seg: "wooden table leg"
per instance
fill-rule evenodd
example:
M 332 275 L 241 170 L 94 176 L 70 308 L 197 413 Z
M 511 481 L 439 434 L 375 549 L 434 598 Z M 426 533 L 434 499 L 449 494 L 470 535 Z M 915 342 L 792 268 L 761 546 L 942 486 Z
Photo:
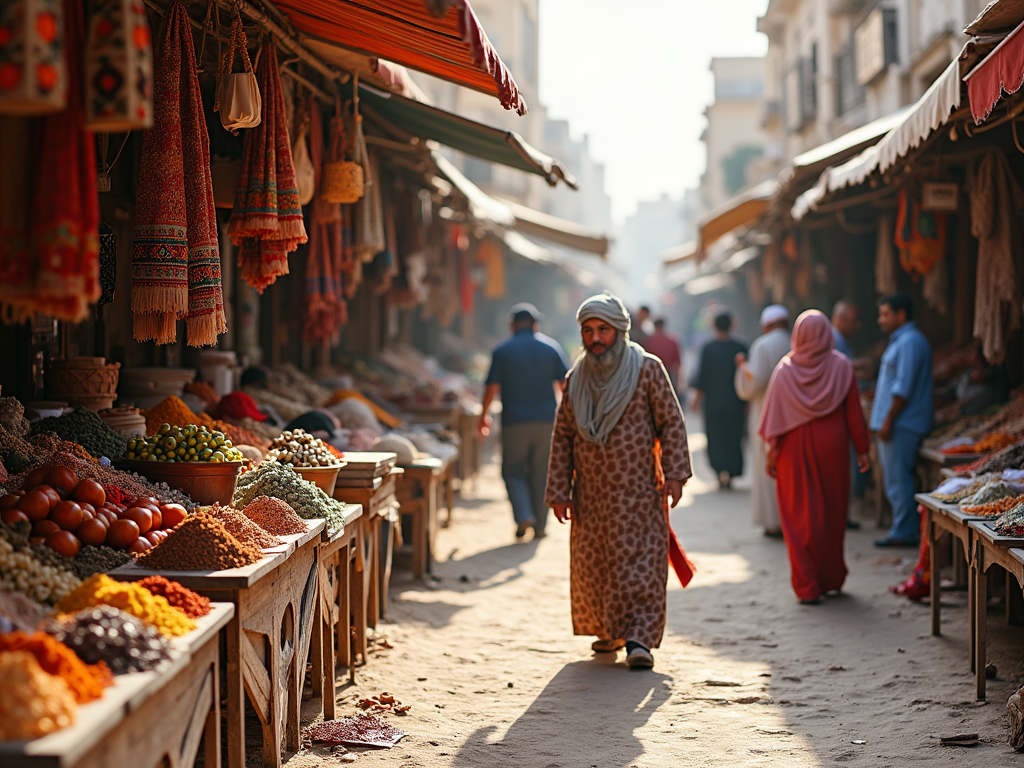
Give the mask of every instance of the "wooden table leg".
M 977 577 L 974 566 L 974 557 L 972 553 L 971 562 L 967 570 L 968 613 L 969 621 L 969 650 L 970 672 L 974 673 L 976 669 L 977 625 L 977 613 L 976 608 L 977 600 L 976 585 Z M 978 545 L 972 541 L 969 546 L 968 550 L 971 554 Z
M 204 745 L 203 764 L 204 768 L 221 768 L 221 731 L 220 698 L 219 647 L 215 658 L 211 683 L 212 687 L 212 699 L 210 712 L 207 716 L 204 729 Z
M 388 516 L 382 519 L 382 532 L 379 543 L 380 549 L 380 584 L 379 588 L 380 602 L 380 614 L 382 618 L 386 617 L 388 606 L 388 594 L 393 562 L 395 524 L 390 517 L 392 511 L 388 510 Z
M 226 689 L 227 768 L 245 768 L 245 692 L 242 671 L 241 651 L 242 633 L 237 606 L 235 614 L 226 627 Z
M 356 657 L 361 656 L 364 664 L 367 660 L 367 613 L 365 571 L 368 567 L 366 561 L 366 540 L 369 534 L 369 521 L 364 518 L 360 518 L 359 535 L 356 544 L 357 550 L 355 564 L 352 575 L 350 593 L 353 604 L 353 615 L 355 626 Z
M 976 693 L 978 701 L 985 701 L 986 695 L 987 637 L 987 575 L 985 569 L 985 560 L 984 547 L 978 542 L 975 552 L 974 574 L 975 588 L 975 663 Z
M 928 535 L 930 562 L 930 589 L 931 603 L 930 607 L 931 621 L 931 634 L 938 637 L 941 633 L 941 597 L 938 540 L 933 510 L 927 508 L 927 521 L 926 528 Z
M 374 516 L 369 526 L 371 535 L 367 541 L 367 567 L 364 573 L 365 581 L 367 607 L 366 612 L 368 626 L 376 628 L 379 621 L 380 608 L 379 595 L 379 571 L 380 549 L 379 543 L 382 520 L 381 516 Z
M 428 487 L 425 491 L 423 499 L 418 500 L 417 505 L 413 513 L 413 574 L 415 579 L 419 580 L 423 579 L 427 571 L 427 547 L 429 516 L 429 508 L 437 502 L 431 500 L 432 493 Z

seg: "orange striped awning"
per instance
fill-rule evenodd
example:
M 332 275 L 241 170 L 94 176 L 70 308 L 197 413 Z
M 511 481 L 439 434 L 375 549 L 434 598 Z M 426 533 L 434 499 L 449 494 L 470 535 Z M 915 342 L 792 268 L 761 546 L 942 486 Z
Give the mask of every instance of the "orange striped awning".
M 293 26 L 304 35 L 370 56 L 379 57 L 440 78 L 496 96 L 504 107 L 525 115 L 527 106 L 511 73 L 499 57 L 467 0 L 275 0 L 276 7 L 286 15 Z

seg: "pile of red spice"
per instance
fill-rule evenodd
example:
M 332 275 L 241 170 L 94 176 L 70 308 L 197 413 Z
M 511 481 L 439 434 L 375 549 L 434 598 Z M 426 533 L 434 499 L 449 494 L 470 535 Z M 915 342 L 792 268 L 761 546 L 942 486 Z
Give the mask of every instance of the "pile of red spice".
M 171 581 L 162 576 L 154 575 L 138 581 L 138 585 L 144 588 L 153 594 L 164 597 L 171 605 L 179 609 L 192 619 L 207 615 L 211 612 L 211 603 L 209 599 L 186 588 L 177 582 Z
M 302 534 L 307 532 L 307 526 L 290 505 L 281 499 L 265 496 L 257 496 L 242 510 L 245 516 L 266 531 L 279 536 Z

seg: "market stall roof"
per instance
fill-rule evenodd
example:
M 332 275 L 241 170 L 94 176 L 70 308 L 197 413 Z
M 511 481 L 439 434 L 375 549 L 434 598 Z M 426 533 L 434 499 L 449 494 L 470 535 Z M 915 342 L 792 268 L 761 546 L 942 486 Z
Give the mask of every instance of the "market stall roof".
M 1024 20 L 1024 0 L 993 0 L 981 11 L 976 19 L 964 29 L 964 33 L 973 36 L 977 36 L 1008 33 Z
M 495 128 L 421 102 L 360 84 L 359 91 L 361 108 L 411 134 L 428 139 L 479 158 L 541 176 L 553 187 L 560 180 L 574 189 L 579 188 L 575 177 L 560 161 L 545 154 L 528 143 L 516 132 Z
M 666 249 L 661 252 L 663 266 L 666 267 L 674 266 L 695 259 L 697 252 L 698 244 L 696 240 L 692 240 L 685 243 Z
M 558 258 L 552 250 L 541 246 L 514 230 L 507 230 L 500 236 L 509 249 L 520 256 L 528 260 L 540 263 L 558 263 Z
M 459 169 L 439 152 L 434 150 L 431 154 L 431 159 L 441 173 L 468 201 L 470 214 L 481 223 L 490 223 L 506 228 L 515 227 L 516 219 L 509 207 L 484 192 L 464 175 Z
M 467 0 L 275 0 L 275 5 L 298 31 L 312 40 L 317 40 L 370 56 L 376 56 L 443 79 L 496 96 L 504 107 L 525 115 L 527 106 L 511 73 L 499 57 Z
M 703 216 L 698 223 L 698 237 L 697 258 L 698 262 L 703 261 L 709 246 L 726 234 L 740 227 L 753 225 L 761 221 L 768 208 L 770 202 L 779 190 L 779 183 L 772 179 L 751 187 Z
M 971 112 L 976 124 L 980 124 L 988 119 L 1004 92 L 1008 95 L 1016 93 L 1024 83 L 1024 22 L 1011 32 L 972 70 L 963 79 L 967 83 Z
M 844 188 L 861 184 L 874 172 L 884 173 L 912 150 L 920 146 L 933 132 L 946 123 L 962 102 L 962 77 L 995 43 L 985 44 L 970 41 L 916 103 L 902 115 L 902 119 L 877 144 L 844 163 L 824 170 L 815 185 L 801 194 L 791 208 L 792 217 L 798 221 L 816 208 L 827 195 Z
M 550 215 L 507 200 L 499 201 L 508 207 L 515 217 L 515 227 L 523 234 L 562 245 L 576 250 L 595 254 L 605 258 L 609 250 L 611 239 L 607 234 L 597 233 L 573 222 Z

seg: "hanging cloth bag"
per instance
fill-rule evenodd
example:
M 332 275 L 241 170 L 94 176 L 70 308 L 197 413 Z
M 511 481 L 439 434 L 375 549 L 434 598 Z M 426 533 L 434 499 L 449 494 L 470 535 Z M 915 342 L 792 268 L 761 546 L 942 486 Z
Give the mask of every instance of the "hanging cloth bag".
M 236 6 L 233 10 L 232 26 L 229 34 L 230 46 L 228 55 L 223 61 L 217 84 L 215 110 L 219 112 L 222 126 L 237 136 L 237 130 L 257 127 L 261 122 L 262 103 L 253 65 L 248 56 L 246 39 L 240 14 Z M 236 51 L 240 50 L 244 71 L 239 73 L 232 73 Z
M 310 123 L 310 116 L 308 111 L 304 110 L 297 121 L 299 125 L 296 131 L 297 137 L 292 147 L 293 165 L 295 172 L 299 204 L 305 206 L 311 202 L 316 190 L 316 173 L 307 147 L 306 136 Z

